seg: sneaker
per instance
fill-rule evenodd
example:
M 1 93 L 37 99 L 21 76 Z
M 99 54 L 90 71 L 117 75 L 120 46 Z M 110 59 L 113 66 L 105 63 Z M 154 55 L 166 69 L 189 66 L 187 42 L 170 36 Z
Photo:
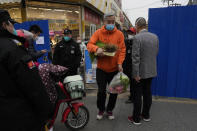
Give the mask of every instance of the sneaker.
M 124 102 L 127 104 L 133 103 L 133 100 L 129 99 Z
M 112 112 L 107 112 L 108 119 L 111 120 L 115 119 L 115 118 Z
M 105 112 L 99 111 L 99 113 L 97 115 L 97 120 L 99 120 L 103 119 L 104 113 Z
M 128 118 L 129 122 L 133 123 L 135 125 L 141 125 L 141 123 L 140 122 L 136 122 L 134 121 L 132 116 L 129 116 Z
M 151 121 L 151 120 L 150 116 L 149 118 L 145 118 L 142 114 L 141 117 L 145 122 L 147 122 Z

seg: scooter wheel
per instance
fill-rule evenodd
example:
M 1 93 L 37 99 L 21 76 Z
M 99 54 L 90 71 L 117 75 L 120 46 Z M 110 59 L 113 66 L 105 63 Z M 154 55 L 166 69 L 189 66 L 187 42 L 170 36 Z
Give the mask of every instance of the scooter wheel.
M 76 130 L 84 128 L 87 124 L 89 120 L 89 113 L 88 109 L 84 106 L 80 106 L 79 109 L 79 110 L 76 116 L 75 116 L 71 110 L 69 113 L 67 119 L 64 124 L 66 124 L 64 125 L 72 130 Z

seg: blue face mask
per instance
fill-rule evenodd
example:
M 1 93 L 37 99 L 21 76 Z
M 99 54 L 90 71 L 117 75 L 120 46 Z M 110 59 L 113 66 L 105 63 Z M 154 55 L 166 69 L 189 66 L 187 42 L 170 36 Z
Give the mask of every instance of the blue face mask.
M 17 36 L 17 33 L 15 29 L 13 30 L 13 34 Z
M 67 36 L 64 36 L 64 40 L 67 41 L 69 41 L 71 38 Z
M 107 24 L 105 28 L 110 31 L 112 31 L 114 28 L 115 27 L 114 24 Z

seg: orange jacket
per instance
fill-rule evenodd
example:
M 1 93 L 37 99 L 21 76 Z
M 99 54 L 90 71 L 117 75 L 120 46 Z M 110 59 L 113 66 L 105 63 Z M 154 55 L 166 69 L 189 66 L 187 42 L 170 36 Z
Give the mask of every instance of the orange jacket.
M 124 37 L 123 33 L 116 28 L 115 27 L 113 31 L 109 31 L 105 29 L 105 26 L 101 27 L 103 28 L 97 30 L 92 36 L 87 46 L 88 51 L 91 52 L 96 52 L 98 46 L 95 45 L 97 41 L 100 41 L 107 44 L 115 44 L 118 48 L 118 49 L 114 57 L 108 56 L 98 57 L 97 60 L 97 68 L 98 68 L 106 72 L 113 72 L 118 70 L 118 64 L 122 64 L 125 58 L 125 50 L 126 50 L 124 41 Z

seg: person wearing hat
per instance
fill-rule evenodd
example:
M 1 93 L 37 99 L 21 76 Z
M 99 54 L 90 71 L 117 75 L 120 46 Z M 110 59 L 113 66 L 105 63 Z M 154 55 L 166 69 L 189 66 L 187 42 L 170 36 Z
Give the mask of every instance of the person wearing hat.
M 128 37 L 128 39 L 133 39 L 134 35 L 136 35 L 136 31 L 135 27 L 131 27 L 128 31 L 127 29 Z
M 0 84 L 1 82 L 0 91 L 0 124 L 1 122 L 0 129 L 2 131 L 13 131 L 11 130 L 20 131 L 40 131 L 48 119 L 51 117 L 53 109 L 54 108 L 51 103 L 44 86 L 40 77 L 37 69 L 31 57 L 24 46 L 25 38 L 17 36 L 16 30 L 14 28 L 14 23 L 16 23 L 10 16 L 8 12 L 5 10 L 0 9 L 0 77 L 1 75 Z
M 128 119 L 130 122 L 136 125 L 140 125 L 141 123 L 141 119 L 147 122 L 151 120 L 150 114 L 150 110 L 152 102 L 151 85 L 152 79 L 157 76 L 157 58 L 159 47 L 159 43 L 158 36 L 155 34 L 148 32 L 146 28 L 146 21 L 143 17 L 139 17 L 136 21 L 135 23 L 137 35 L 136 34 L 133 41 L 132 52 L 132 76 L 133 80 L 132 81 L 132 85 L 134 93 L 133 102 L 133 112 L 132 116 L 129 116 Z M 142 102 L 142 98 L 143 96 L 143 100 Z
M 126 53 L 125 59 L 123 63 L 123 71 L 129 78 L 131 82 L 132 80 L 132 56 L 131 58 L 132 52 L 132 47 L 134 36 L 136 33 L 136 31 L 134 27 L 132 27 L 128 30 L 127 31 L 127 35 L 125 39 Z M 133 101 L 133 89 L 130 83 L 130 94 L 128 100 L 125 101 L 126 104 L 132 103 Z
M 68 29 L 65 29 L 63 32 L 63 39 L 58 43 L 57 44 L 55 48 L 53 58 L 52 63 L 56 65 L 60 65 L 68 68 L 69 69 L 67 74 L 65 75 L 77 75 L 77 71 L 80 66 L 80 63 L 82 55 L 79 44 L 75 42 L 72 38 L 72 31 Z

